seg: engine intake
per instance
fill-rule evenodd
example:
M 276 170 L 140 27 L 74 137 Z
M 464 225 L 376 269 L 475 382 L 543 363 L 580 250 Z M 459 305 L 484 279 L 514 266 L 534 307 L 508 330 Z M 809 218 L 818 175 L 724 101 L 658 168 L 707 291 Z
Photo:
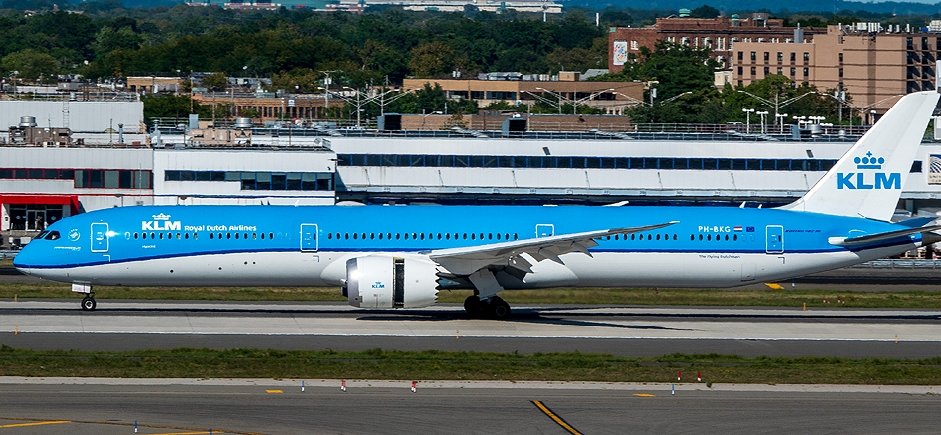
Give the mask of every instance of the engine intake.
M 438 285 L 437 266 L 427 258 L 410 256 L 402 257 L 376 255 L 349 259 L 346 265 L 346 285 L 343 290 L 351 306 L 366 308 L 414 308 L 432 305 L 437 301 Z

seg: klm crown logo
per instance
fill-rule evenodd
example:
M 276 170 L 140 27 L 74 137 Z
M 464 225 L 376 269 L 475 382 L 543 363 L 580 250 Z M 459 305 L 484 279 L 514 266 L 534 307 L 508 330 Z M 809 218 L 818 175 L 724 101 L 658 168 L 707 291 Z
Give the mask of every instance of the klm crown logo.
M 897 190 L 901 190 L 901 174 L 897 172 L 888 173 L 880 171 L 886 161 L 884 157 L 875 157 L 870 150 L 863 156 L 856 156 L 853 160 L 856 165 L 857 172 L 837 172 L 837 189 L 864 190 L 887 190 L 892 189 Z

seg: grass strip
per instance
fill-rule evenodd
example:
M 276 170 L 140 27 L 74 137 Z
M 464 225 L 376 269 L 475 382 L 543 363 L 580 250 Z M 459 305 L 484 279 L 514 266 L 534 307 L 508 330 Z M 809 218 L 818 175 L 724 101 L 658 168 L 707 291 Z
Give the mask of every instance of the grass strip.
M 575 353 L 539 353 L 535 354 L 423 351 L 407 352 L 375 349 L 361 352 L 256 350 L 250 349 L 213 350 L 201 349 L 149 350 L 122 352 L 52 351 L 29 350 L 0 346 L 0 376 L 21 376 L 137 377 L 142 378 L 247 378 L 420 379 L 460 380 L 519 380 L 633 382 L 676 382 L 676 371 L 683 370 L 685 382 L 695 381 L 695 372 L 702 372 L 706 381 L 724 383 L 814 383 L 935 385 L 941 383 L 941 358 L 917 359 L 857 359 L 826 357 L 747 357 L 713 354 L 697 355 L 675 354 L 647 358 Z
M 744 289 L 616 289 L 594 288 L 583 289 L 561 288 L 556 289 L 506 291 L 500 295 L 512 305 L 599 304 L 608 305 L 701 306 L 749 306 L 802 308 L 805 303 L 808 308 L 882 308 L 941 309 L 941 292 L 912 290 L 904 291 L 838 291 L 830 289 L 762 290 Z M 103 302 L 109 299 L 156 300 L 252 301 L 341 302 L 345 302 L 338 288 L 296 287 L 162 287 L 101 287 L 96 287 L 97 298 Z M 21 283 L 6 283 L 0 286 L 0 299 L 77 299 L 78 295 L 71 292 L 68 285 L 43 281 Z M 439 292 L 439 303 L 461 303 L 471 292 L 462 290 Z

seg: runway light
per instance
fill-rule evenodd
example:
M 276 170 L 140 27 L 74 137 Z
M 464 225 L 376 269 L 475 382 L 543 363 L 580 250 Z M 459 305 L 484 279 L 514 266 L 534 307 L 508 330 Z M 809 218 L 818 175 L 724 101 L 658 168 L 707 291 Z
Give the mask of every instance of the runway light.
M 682 371 L 677 371 L 677 381 L 681 381 L 682 377 Z
M 410 391 L 413 393 L 417 392 L 417 381 L 414 381 L 414 379 L 411 383 Z
M 675 395 L 675 384 L 671 384 L 671 395 Z
M 342 379 L 341 382 L 340 386 L 340 390 L 343 392 L 346 392 L 347 390 L 347 383 L 345 379 Z
M 305 382 L 303 379 L 301 382 L 301 392 L 304 392 L 305 390 Z
M 697 382 L 702 382 L 702 376 L 701 371 L 698 371 L 697 374 Z

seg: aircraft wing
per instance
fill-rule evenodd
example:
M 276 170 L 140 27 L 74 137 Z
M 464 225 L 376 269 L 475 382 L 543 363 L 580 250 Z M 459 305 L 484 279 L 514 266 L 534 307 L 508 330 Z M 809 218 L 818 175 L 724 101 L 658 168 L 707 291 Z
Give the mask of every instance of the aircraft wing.
M 892 239 L 913 234 L 930 232 L 941 229 L 941 225 L 930 226 L 905 229 L 888 232 L 872 234 L 857 237 L 847 238 L 831 238 L 830 243 L 839 246 L 853 246 L 862 245 L 879 241 Z
M 527 254 L 537 262 L 547 259 L 563 264 L 559 256 L 567 253 L 581 252 L 591 256 L 588 249 L 597 245 L 596 238 L 654 230 L 678 223 L 678 220 L 662 223 L 642 226 L 599 230 L 529 239 L 483 245 L 427 251 L 430 258 L 456 275 L 469 275 L 487 266 L 510 266 L 526 272 L 531 272 L 532 263 L 520 254 Z

